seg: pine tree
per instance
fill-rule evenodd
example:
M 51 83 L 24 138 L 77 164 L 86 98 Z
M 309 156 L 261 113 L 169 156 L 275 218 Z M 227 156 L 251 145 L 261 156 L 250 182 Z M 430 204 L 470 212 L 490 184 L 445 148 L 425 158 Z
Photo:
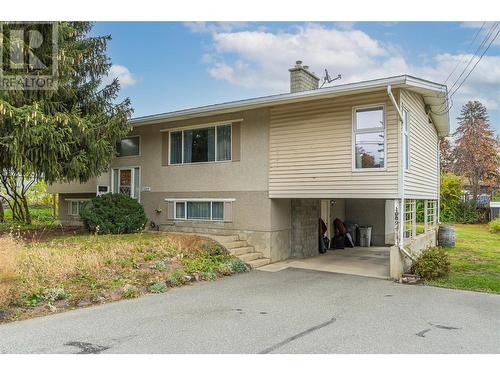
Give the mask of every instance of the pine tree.
M 459 125 L 454 135 L 456 141 L 453 155 L 456 162 L 456 171 L 467 178 L 471 187 L 471 192 L 475 201 L 480 191 L 480 185 L 481 181 L 498 183 L 500 163 L 498 144 L 490 127 L 487 111 L 483 104 L 478 101 L 470 101 L 462 107 L 460 118 L 458 116 Z
M 132 112 L 130 100 L 117 101 L 117 96 L 120 88 L 118 79 L 104 86 L 103 80 L 108 74 L 111 63 L 105 52 L 111 36 L 88 36 L 93 24 L 86 22 L 59 22 L 58 27 L 58 86 L 56 90 L 38 91 L 17 90 L 13 91 L 0 91 L 0 178 L 5 190 L 2 198 L 11 205 L 15 219 L 29 223 L 30 218 L 26 193 L 35 179 L 44 179 L 47 183 L 76 181 L 83 182 L 98 175 L 107 169 L 111 160 L 115 155 L 116 143 L 131 130 L 127 122 Z M 4 24 L 4 36 L 8 35 L 9 24 Z

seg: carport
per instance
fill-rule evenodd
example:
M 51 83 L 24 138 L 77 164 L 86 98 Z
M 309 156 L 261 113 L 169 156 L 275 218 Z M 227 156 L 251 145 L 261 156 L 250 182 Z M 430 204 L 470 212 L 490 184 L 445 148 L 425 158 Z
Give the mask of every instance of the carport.
M 324 254 L 301 259 L 291 259 L 267 265 L 258 270 L 274 272 L 288 268 L 296 268 L 327 272 L 331 272 L 354 275 L 386 279 L 390 278 L 390 247 L 356 247 L 352 248 L 329 250 Z
M 277 271 L 287 268 L 297 268 L 381 278 L 390 278 L 390 247 L 394 244 L 395 238 L 394 211 L 396 203 L 392 200 L 378 199 L 292 199 L 291 204 L 291 255 L 289 259 L 259 268 L 265 271 Z M 321 255 L 319 251 L 319 217 L 323 220 L 327 228 L 326 236 L 331 239 L 337 234 L 334 225 L 334 219 L 360 226 L 372 226 L 371 247 L 361 247 L 358 240 L 355 247 L 331 248 Z

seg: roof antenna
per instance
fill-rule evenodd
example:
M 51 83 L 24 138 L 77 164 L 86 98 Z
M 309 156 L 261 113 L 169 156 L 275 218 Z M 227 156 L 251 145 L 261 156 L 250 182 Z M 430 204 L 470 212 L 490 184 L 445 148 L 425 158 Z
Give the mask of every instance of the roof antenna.
M 321 88 L 327 83 L 329 84 L 334 81 L 338 80 L 342 78 L 341 74 L 338 74 L 338 76 L 334 78 L 331 78 L 327 69 L 325 69 L 325 75 L 323 78 L 323 82 L 320 87 Z

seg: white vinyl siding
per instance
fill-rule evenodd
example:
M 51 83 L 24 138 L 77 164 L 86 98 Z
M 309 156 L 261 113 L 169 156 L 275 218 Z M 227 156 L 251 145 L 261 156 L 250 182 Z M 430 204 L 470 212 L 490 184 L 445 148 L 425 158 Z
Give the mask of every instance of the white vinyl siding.
M 349 198 L 396 198 L 398 193 L 398 135 L 396 113 L 385 91 L 373 93 L 353 95 L 298 104 L 279 106 L 272 108 L 270 119 L 270 145 L 269 194 L 271 198 L 322 198 L 326 197 Z M 353 169 L 353 109 L 358 106 L 385 106 L 385 170 L 378 169 L 357 171 Z
M 401 90 L 401 97 L 402 105 L 409 110 L 409 148 L 410 162 L 409 169 L 405 173 L 405 198 L 410 199 L 437 199 L 439 187 L 438 180 L 439 176 L 438 167 L 438 137 L 437 132 L 433 124 L 429 122 L 428 117 L 425 112 L 425 105 L 423 99 L 420 95 L 406 90 Z

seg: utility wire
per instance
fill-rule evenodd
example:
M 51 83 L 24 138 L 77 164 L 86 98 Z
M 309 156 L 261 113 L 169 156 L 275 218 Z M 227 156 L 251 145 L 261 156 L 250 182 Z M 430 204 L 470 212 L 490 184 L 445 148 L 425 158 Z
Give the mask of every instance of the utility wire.
M 497 27 L 499 26 L 500 22 L 495 22 L 491 27 L 483 40 L 469 60 L 467 66 L 463 69 L 461 73 L 455 81 L 450 89 L 451 92 L 465 73 L 471 64 L 472 62 L 479 53 L 494 32 Z
M 467 53 L 469 53 L 478 36 L 483 29 L 486 23 L 487 22 L 483 22 L 483 23 L 476 33 L 474 37 L 469 45 L 466 50 L 466 54 L 458 61 L 454 68 L 445 79 L 444 84 L 446 84 L 449 79 L 453 74 L 455 72 L 459 65 L 465 63 Z
M 500 22 L 496 22 L 490 29 L 483 41 L 469 61 L 469 62 L 460 75 L 455 81 L 449 92 L 451 92 L 448 96 L 452 104 L 448 108 L 447 101 L 449 100 L 444 100 L 438 112 L 430 111 L 437 115 L 441 115 L 449 111 L 453 106 L 453 96 L 462 86 L 475 69 L 486 53 L 496 39 L 500 33 L 500 27 L 496 32 L 496 33 L 493 37 L 489 42 L 487 46 L 477 60 L 470 70 L 459 84 L 458 83 L 460 79 L 467 70 L 470 65 L 475 57 L 477 53 L 485 44 L 490 38 L 490 37 L 498 27 L 500 24 Z M 442 109 L 446 103 L 446 109 Z
M 451 96 L 453 96 L 463 84 L 471 74 L 482 59 L 495 40 L 496 40 L 500 33 L 500 28 L 499 28 L 494 36 L 491 40 L 488 45 L 479 58 L 472 68 L 459 85 L 451 94 Z

